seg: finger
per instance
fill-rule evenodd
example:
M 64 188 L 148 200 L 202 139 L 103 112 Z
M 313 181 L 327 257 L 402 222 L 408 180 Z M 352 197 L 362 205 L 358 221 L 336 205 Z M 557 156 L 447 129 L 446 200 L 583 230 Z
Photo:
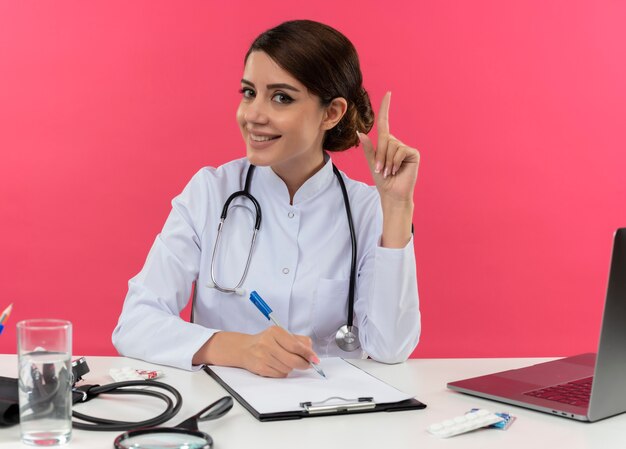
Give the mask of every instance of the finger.
M 311 347 L 308 347 L 300 342 L 295 336 L 282 329 L 280 330 L 283 332 L 277 332 L 275 335 L 277 343 L 286 351 L 289 353 L 294 354 L 302 358 L 306 362 L 312 361 L 318 363 L 319 359 Z
M 383 98 L 381 104 L 379 111 L 377 123 L 377 128 L 378 134 L 389 134 L 389 113 L 391 92 L 388 91 Z
M 400 143 L 395 139 L 391 139 L 388 144 L 385 159 L 385 169 L 384 167 L 383 177 L 386 178 L 393 173 L 394 159 L 400 147 Z
M 378 143 L 375 155 L 375 173 L 383 173 L 384 177 L 384 172 L 383 170 L 385 167 L 389 142 L 390 140 L 388 134 L 378 134 Z
M 278 370 L 267 364 L 263 366 L 255 373 L 257 374 L 264 377 L 278 378 L 282 378 L 287 377 L 287 373 L 282 372 Z
M 287 375 L 295 368 L 282 360 L 279 352 L 286 352 L 281 349 L 276 349 L 276 354 L 271 353 L 266 361 L 268 366 L 277 371 L 285 375 Z
M 296 345 L 302 346 L 304 344 L 294 336 L 281 328 L 274 326 L 263 332 L 265 338 L 257 345 L 257 352 L 256 357 L 257 361 L 257 372 L 267 373 L 267 367 L 285 375 L 289 374 L 294 368 L 305 369 L 309 366 L 308 361 L 296 354 L 293 354 L 284 349 L 279 342 L 280 339 L 294 340 Z
M 367 134 L 357 132 L 357 135 L 360 141 L 362 146 L 368 163 L 372 172 L 379 173 L 375 171 L 375 150 L 373 144 L 371 140 Z
M 415 149 L 408 147 L 404 145 L 400 144 L 400 147 L 396 154 L 394 158 L 393 165 L 392 174 L 395 175 L 401 168 L 403 164 L 412 163 L 419 164 L 420 156 L 419 152 Z
M 271 348 L 266 343 L 262 349 L 255 351 L 254 361 L 248 369 L 254 373 L 266 377 L 285 377 L 291 371 L 281 363 L 278 363 L 271 354 Z M 275 342 L 273 346 L 277 346 Z
M 295 369 L 305 370 L 309 368 L 310 364 L 308 360 L 297 354 L 289 352 L 281 347 L 277 347 L 275 351 L 270 355 L 276 359 L 276 363 L 271 365 L 280 371 L 288 373 Z
M 393 159 L 392 163 L 392 167 L 391 174 L 394 175 L 397 173 L 406 157 L 406 153 L 407 151 L 406 147 L 402 146 L 400 146 L 396 152 Z
M 307 347 L 312 349 L 312 340 L 310 337 L 306 336 L 298 335 L 294 335 L 298 340 L 299 341 Z

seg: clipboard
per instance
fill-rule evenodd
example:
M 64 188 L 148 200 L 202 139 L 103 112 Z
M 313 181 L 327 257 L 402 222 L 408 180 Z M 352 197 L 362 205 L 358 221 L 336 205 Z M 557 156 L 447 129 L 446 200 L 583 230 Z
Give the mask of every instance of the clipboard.
M 258 420 L 262 422 L 270 421 L 289 420 L 313 417 L 378 412 L 388 412 L 425 409 L 426 405 L 415 398 L 410 398 L 398 401 L 377 403 L 372 396 L 349 396 L 343 395 L 331 396 L 315 401 L 299 401 L 293 404 L 292 410 L 280 411 L 269 411 L 259 410 L 248 397 L 224 379 L 217 371 L 222 370 L 224 373 L 224 367 L 211 367 L 205 366 L 204 371 L 222 386 L 230 394 L 250 413 Z M 404 394 L 377 378 L 344 360 L 338 358 L 352 369 L 359 370 L 361 377 L 369 382 L 376 383 L 379 387 L 392 389 L 405 396 L 409 396 Z M 265 382 L 261 379 L 265 379 L 269 382 L 277 380 L 264 378 L 249 373 L 250 379 L 254 378 L 256 382 Z M 235 368 L 225 368 L 232 370 L 238 370 Z

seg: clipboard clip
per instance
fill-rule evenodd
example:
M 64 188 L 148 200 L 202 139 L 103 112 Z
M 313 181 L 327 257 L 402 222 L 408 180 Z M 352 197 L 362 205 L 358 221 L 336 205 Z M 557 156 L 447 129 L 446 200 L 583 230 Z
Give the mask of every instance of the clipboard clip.
M 315 402 L 303 402 L 299 404 L 307 413 L 311 414 L 335 412 L 348 412 L 358 410 L 362 410 L 375 408 L 376 404 L 373 400 L 373 397 L 364 397 L 353 399 L 348 399 L 336 396 L 334 396 L 323 401 Z

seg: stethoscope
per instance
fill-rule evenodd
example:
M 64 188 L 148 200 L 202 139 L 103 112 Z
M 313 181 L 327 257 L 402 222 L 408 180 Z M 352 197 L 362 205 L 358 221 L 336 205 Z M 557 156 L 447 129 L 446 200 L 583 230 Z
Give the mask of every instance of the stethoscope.
M 244 189 L 230 194 L 223 207 L 218 228 L 217 235 L 211 259 L 210 272 L 211 281 L 207 286 L 224 293 L 233 293 L 244 296 L 245 292 L 242 286 L 247 276 L 258 232 L 260 228 L 262 214 L 260 204 L 250 192 L 250 187 L 252 176 L 256 167 L 250 164 L 246 176 Z M 235 287 L 226 287 L 219 284 L 215 276 L 215 261 L 223 228 L 231 202 L 238 197 L 245 197 L 253 203 L 255 210 L 255 223 L 245 267 L 242 275 Z M 343 350 L 349 352 L 361 348 L 358 336 L 358 328 L 353 324 L 354 294 L 356 278 L 356 268 L 357 248 L 356 239 L 348 195 L 344 181 L 337 167 L 333 164 L 333 171 L 341 187 L 350 233 L 352 254 L 351 259 L 351 269 L 349 282 L 347 323 L 339 328 L 335 336 L 336 344 Z

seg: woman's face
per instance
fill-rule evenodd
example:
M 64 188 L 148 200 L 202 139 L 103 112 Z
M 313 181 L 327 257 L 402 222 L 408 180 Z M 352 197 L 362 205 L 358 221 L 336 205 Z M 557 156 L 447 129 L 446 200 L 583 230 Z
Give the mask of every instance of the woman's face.
M 247 149 L 247 157 L 252 164 L 262 166 L 304 168 L 313 163 L 319 164 L 322 159 L 322 144 L 324 133 L 325 108 L 321 106 L 319 97 L 309 92 L 306 87 L 279 66 L 264 52 L 252 51 L 246 62 L 241 87 L 242 98 L 237 111 L 237 118 Z

